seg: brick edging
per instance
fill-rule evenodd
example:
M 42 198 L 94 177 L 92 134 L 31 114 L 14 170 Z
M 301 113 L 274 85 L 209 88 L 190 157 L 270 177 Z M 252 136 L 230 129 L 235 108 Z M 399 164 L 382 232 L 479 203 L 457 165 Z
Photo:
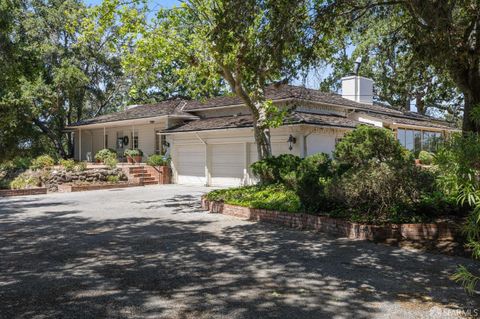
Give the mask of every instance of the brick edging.
M 121 188 L 134 187 L 143 186 L 142 184 L 128 183 L 123 183 L 118 184 L 112 184 L 90 185 L 74 185 L 62 184 L 58 185 L 58 192 L 75 192 L 88 191 L 95 190 L 114 189 Z
M 0 190 L 0 197 L 23 196 L 30 195 L 40 195 L 47 194 L 47 188 L 32 188 L 30 189 L 10 189 Z
M 464 255 L 465 251 L 463 248 L 463 239 L 460 232 L 455 225 L 446 222 L 415 224 L 394 224 L 376 225 L 356 223 L 336 218 L 299 213 L 292 213 L 251 208 L 232 205 L 221 202 L 209 201 L 202 197 L 202 208 L 212 213 L 218 213 L 248 220 L 267 222 L 293 228 L 314 230 L 320 232 L 351 239 L 366 240 L 383 243 L 401 245 L 399 246 L 407 245 L 426 250 L 434 250 L 449 254 L 457 254 Z

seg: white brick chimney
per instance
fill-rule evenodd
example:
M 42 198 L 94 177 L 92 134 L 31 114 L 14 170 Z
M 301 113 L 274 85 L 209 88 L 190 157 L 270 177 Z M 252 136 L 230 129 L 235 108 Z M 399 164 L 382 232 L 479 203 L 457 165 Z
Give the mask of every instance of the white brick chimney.
M 373 83 L 374 83 L 372 79 L 356 75 L 344 77 L 341 79 L 342 83 L 342 97 L 359 103 L 369 104 L 373 104 Z

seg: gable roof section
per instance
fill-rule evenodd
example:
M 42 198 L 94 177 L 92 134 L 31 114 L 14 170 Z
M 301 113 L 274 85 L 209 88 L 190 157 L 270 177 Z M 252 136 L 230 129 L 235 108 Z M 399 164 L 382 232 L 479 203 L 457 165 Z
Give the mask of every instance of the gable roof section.
M 344 98 L 339 94 L 323 92 L 318 90 L 284 84 L 278 85 L 271 85 L 267 87 L 265 93 L 267 99 L 275 101 L 282 100 L 301 100 L 353 108 L 363 110 L 367 110 L 397 114 L 403 114 L 402 112 L 397 110 L 376 104 L 371 105 L 355 102 Z M 189 101 L 182 110 L 187 111 L 198 111 L 211 108 L 231 106 L 242 105 L 245 103 L 237 96 L 222 96 L 198 101 Z
M 251 115 L 241 115 L 237 116 L 227 116 L 208 118 L 191 121 L 186 123 L 169 129 L 163 130 L 163 132 L 167 133 L 192 132 L 214 130 L 220 130 L 236 128 L 246 128 L 253 127 L 253 120 Z M 336 115 L 329 115 L 308 113 L 295 111 L 288 115 L 284 122 L 284 125 L 295 125 L 304 124 L 329 127 L 354 128 L 359 125 L 366 124 L 348 118 Z
M 170 115 L 175 115 L 189 117 L 193 117 L 193 115 L 180 110 L 185 103 L 185 100 L 177 99 L 174 100 L 168 100 L 153 104 L 148 104 L 136 106 L 121 112 L 117 112 L 99 116 L 94 118 L 86 119 L 72 124 L 69 126 L 78 126 L 101 123 L 113 122 L 126 120 L 147 118 Z

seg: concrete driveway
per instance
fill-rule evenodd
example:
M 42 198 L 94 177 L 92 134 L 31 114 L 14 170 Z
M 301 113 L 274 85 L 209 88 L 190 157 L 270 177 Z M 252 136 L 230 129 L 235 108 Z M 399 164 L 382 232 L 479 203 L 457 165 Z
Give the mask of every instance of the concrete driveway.
M 480 298 L 468 296 L 448 278 L 458 264 L 469 264 L 478 268 L 479 264 L 467 259 L 411 252 L 372 243 L 333 238 L 311 232 L 291 230 L 267 224 L 252 223 L 221 215 L 207 214 L 199 209 L 198 198 L 207 188 L 170 185 L 113 190 L 0 199 L 0 318 L 420 318 L 457 318 L 464 312 L 480 311 Z

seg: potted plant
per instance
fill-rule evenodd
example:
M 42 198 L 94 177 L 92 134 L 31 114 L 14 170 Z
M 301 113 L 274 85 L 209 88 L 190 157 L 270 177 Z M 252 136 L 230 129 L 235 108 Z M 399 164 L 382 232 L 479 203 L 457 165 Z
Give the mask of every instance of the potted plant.
M 115 150 L 106 148 L 105 149 L 99 150 L 95 155 L 95 159 L 97 163 L 105 163 L 105 161 L 111 159 L 115 159 L 117 158 L 117 154 Z
M 143 155 L 143 152 L 139 149 L 128 149 L 124 151 L 124 156 L 126 156 L 127 160 L 128 163 L 131 164 L 136 163 L 140 163 L 142 159 Z
M 156 155 L 150 155 L 147 160 L 147 164 L 151 166 L 157 167 L 164 166 L 168 166 L 169 164 L 170 158 L 162 155 L 154 154 Z
M 171 182 L 171 178 L 170 161 L 171 161 L 170 157 L 156 154 L 154 155 L 150 155 L 147 160 L 147 165 L 154 167 L 158 175 L 160 185 L 161 184 L 170 184 Z

